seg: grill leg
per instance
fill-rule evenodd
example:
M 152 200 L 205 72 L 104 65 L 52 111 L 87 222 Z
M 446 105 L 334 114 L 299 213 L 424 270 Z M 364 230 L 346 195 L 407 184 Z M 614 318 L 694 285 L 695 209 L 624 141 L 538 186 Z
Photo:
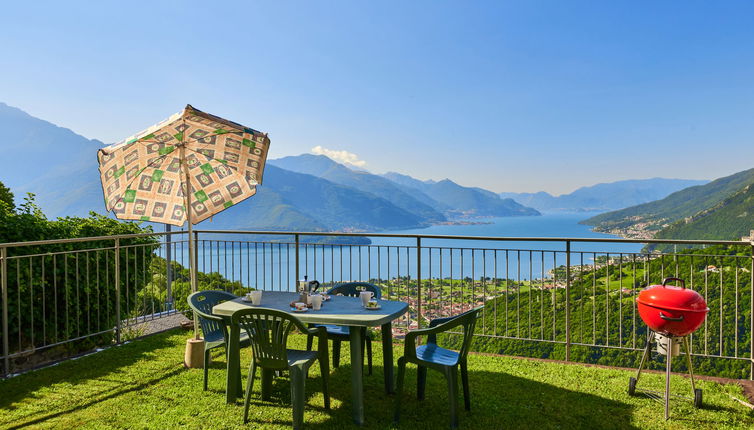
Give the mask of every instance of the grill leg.
M 672 358 L 673 336 L 667 336 L 667 344 L 666 367 L 666 373 L 665 396 L 665 420 L 669 419 L 670 382 Z
M 694 394 L 696 390 L 695 385 L 691 355 L 689 344 L 688 337 L 684 337 L 684 347 L 686 351 L 688 370 L 690 376 L 692 388 L 692 394 Z
M 654 332 L 648 330 L 647 338 L 646 347 L 640 362 L 640 365 L 637 372 L 636 378 L 637 384 L 639 379 L 639 378 L 644 366 L 649 358 L 650 353 L 651 349 L 651 345 L 654 338 Z

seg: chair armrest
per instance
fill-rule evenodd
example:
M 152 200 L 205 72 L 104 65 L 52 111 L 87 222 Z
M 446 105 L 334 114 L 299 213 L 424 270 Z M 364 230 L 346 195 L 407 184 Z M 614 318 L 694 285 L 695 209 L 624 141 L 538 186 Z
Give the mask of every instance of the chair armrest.
M 225 322 L 224 318 L 213 314 L 208 314 L 197 309 L 193 307 L 190 309 L 199 316 L 206 319 L 221 322 Z
M 436 318 L 430 321 L 429 327 L 431 328 L 447 322 L 457 318 L 457 316 L 452 316 L 450 317 Z
M 415 338 L 422 335 L 428 335 L 427 343 L 436 343 L 436 335 L 462 325 L 464 326 L 471 323 L 479 317 L 479 313 L 482 307 L 478 307 L 474 309 L 452 317 L 437 318 L 431 321 L 429 328 L 410 331 L 405 338 L 405 354 L 415 358 Z
M 464 316 L 465 317 L 470 314 L 476 314 L 476 318 L 480 317 L 479 313 L 485 306 L 480 306 L 473 309 L 458 315 L 448 317 L 438 318 L 431 320 L 429 326 L 431 328 L 436 326 L 456 319 L 460 319 L 465 320 Z
M 311 335 L 324 336 L 326 339 L 327 333 L 326 327 L 322 326 L 312 326 L 312 324 L 307 325 L 303 324 L 300 320 L 296 319 L 292 319 L 294 324 L 303 334 L 307 335 Z
M 404 339 L 404 355 L 414 358 L 416 357 L 416 337 L 427 335 L 430 339 L 434 339 L 437 333 L 442 333 L 460 324 L 458 323 L 453 323 L 455 318 L 448 318 L 451 320 L 444 323 L 441 323 L 429 328 L 423 329 L 412 330 L 407 333 Z M 433 322 L 438 320 L 436 318 Z M 437 343 L 433 341 L 432 343 Z

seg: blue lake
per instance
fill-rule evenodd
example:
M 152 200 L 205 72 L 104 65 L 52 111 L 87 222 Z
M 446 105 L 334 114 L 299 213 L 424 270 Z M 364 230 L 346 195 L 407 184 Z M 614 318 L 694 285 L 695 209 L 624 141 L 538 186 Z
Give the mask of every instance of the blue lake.
M 437 239 L 422 239 L 421 279 L 451 278 L 456 279 L 505 278 L 526 280 L 548 278 L 550 269 L 566 263 L 565 243 L 561 241 L 504 241 Z M 299 257 L 299 276 L 330 283 L 354 280 L 416 278 L 418 262 L 415 238 L 391 238 L 373 237 L 371 245 L 302 245 Z M 236 236 L 215 240 L 201 240 L 198 245 L 198 269 L 204 272 L 219 272 L 228 278 L 242 282 L 246 286 L 274 290 L 290 290 L 294 288 L 296 278 L 294 245 L 284 243 L 249 243 L 253 236 Z M 423 229 L 395 231 L 388 233 L 415 235 L 453 235 L 457 236 L 591 238 L 608 239 L 616 236 L 592 232 L 589 227 L 577 223 L 593 215 L 589 213 L 552 213 L 534 217 L 513 217 L 488 219 L 489 224 L 459 225 L 438 225 Z M 630 258 L 631 254 L 639 252 L 643 245 L 630 243 L 589 243 L 573 242 L 571 249 L 571 265 L 590 264 L 595 257 L 609 254 L 613 258 Z M 188 261 L 185 250 L 175 250 L 180 263 L 186 265 Z M 203 239 L 210 239 L 210 235 L 203 235 Z
M 593 238 L 602 239 L 618 238 L 617 236 L 591 231 L 591 227 L 578 223 L 581 221 L 597 214 L 588 212 L 576 213 L 558 213 L 546 213 L 541 216 L 492 218 L 484 221 L 490 223 L 469 225 L 437 225 L 422 229 L 396 231 L 391 233 L 402 234 L 507 237 Z M 527 249 L 565 250 L 563 242 L 508 242 L 507 246 L 499 242 L 481 241 L 469 241 L 430 239 L 425 239 L 421 245 L 428 246 L 468 246 L 475 247 L 486 246 L 503 247 L 507 248 L 512 247 Z M 642 248 L 642 244 L 624 243 L 597 244 L 593 243 L 572 243 L 572 251 L 622 252 L 626 253 L 637 252 Z M 396 239 L 384 238 L 372 238 L 374 244 L 386 244 L 395 243 Z

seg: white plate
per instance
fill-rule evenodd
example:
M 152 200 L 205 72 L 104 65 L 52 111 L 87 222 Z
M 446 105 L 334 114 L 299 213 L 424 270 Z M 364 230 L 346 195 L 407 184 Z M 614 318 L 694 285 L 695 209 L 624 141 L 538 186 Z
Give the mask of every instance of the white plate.
M 364 308 L 368 310 L 378 310 L 382 308 L 380 307 L 382 306 L 378 305 L 375 307 L 371 307 L 365 306 Z
M 298 313 L 308 312 L 308 308 L 300 309 L 296 309 L 294 308 L 290 310 L 293 312 Z
M 244 296 L 244 297 L 241 298 L 242 301 L 250 303 L 252 302 L 252 299 L 248 298 Z

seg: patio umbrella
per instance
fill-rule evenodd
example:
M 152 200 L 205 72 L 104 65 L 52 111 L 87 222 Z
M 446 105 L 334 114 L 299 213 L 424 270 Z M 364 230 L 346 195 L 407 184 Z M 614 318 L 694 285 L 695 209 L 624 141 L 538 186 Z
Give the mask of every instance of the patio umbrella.
M 120 219 L 146 221 L 181 226 L 188 222 L 190 270 L 192 292 L 197 291 L 195 247 L 192 226 L 254 195 L 261 180 L 270 142 L 266 134 L 225 119 L 206 113 L 187 105 L 184 109 L 161 122 L 116 144 L 100 149 L 98 153 L 99 166 L 106 208 Z M 195 330 L 198 336 L 197 324 L 195 319 Z

